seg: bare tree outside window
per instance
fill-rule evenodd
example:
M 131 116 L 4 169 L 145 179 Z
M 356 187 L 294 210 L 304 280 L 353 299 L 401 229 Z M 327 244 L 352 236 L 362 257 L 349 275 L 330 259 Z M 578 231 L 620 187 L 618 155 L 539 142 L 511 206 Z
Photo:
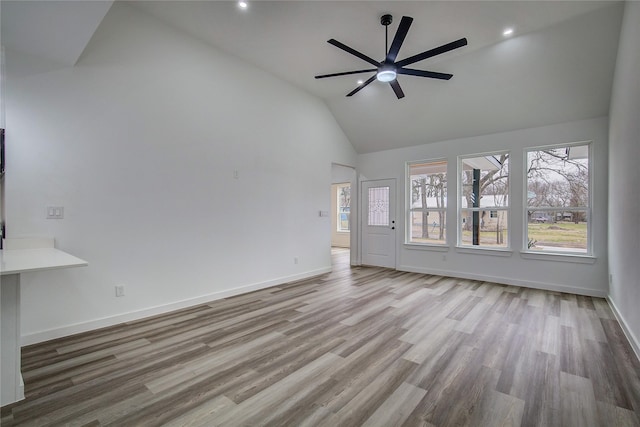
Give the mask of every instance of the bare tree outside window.
M 351 185 L 347 183 L 348 184 L 339 184 L 337 190 L 338 205 L 337 220 L 337 232 L 350 232 L 350 216 L 351 194 Z
M 409 175 L 408 179 L 411 195 L 409 203 L 408 236 L 406 240 L 410 243 L 446 244 L 446 214 L 447 180 L 446 176 L 447 162 L 443 161 L 413 163 L 408 165 Z
M 468 245 L 482 247 L 508 247 L 509 188 L 509 153 L 494 153 L 475 157 L 461 158 L 460 163 L 461 172 L 460 179 L 461 190 L 460 229 L 459 243 L 464 246 Z
M 533 251 L 587 253 L 589 249 L 589 215 L 590 207 L 589 144 L 583 144 L 531 150 L 527 154 L 527 235 L 528 249 Z

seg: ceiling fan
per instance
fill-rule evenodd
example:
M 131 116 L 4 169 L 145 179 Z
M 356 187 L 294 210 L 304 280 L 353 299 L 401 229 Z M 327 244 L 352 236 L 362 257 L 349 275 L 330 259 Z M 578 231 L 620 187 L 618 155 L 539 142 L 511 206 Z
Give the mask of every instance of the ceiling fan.
M 379 62 L 360 52 L 332 38 L 327 42 L 375 66 L 375 68 L 328 74 L 315 76 L 316 79 L 371 72 L 377 72 L 355 89 L 346 95 L 348 98 L 352 96 L 375 80 L 389 83 L 398 99 L 403 98 L 404 94 L 396 78 L 400 74 L 448 80 L 453 76 L 449 74 L 406 68 L 406 66 L 455 49 L 467 45 L 467 39 L 463 38 L 396 62 L 396 58 L 414 18 L 403 15 L 390 48 L 388 48 L 388 27 L 392 21 L 392 15 L 386 14 L 381 17 L 380 22 L 385 28 L 385 50 L 386 56 L 383 61 Z

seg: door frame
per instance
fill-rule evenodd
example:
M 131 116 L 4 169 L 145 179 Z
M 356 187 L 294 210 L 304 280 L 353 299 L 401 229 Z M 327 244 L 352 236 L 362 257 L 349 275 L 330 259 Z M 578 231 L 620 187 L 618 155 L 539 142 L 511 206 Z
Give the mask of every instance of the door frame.
M 331 184 L 343 182 L 350 182 L 351 184 L 350 231 L 350 265 L 355 266 L 360 265 L 361 258 L 359 249 L 360 247 L 359 219 L 360 205 L 359 189 L 360 185 L 358 177 L 359 175 L 356 167 L 340 163 L 332 162 L 331 165 L 332 170 L 331 175 Z M 342 169 L 343 172 L 348 171 L 349 179 L 347 180 L 341 179 L 335 176 L 334 171 L 335 168 Z M 328 249 L 330 252 L 331 244 Z M 335 214 L 332 211 L 331 215 Z

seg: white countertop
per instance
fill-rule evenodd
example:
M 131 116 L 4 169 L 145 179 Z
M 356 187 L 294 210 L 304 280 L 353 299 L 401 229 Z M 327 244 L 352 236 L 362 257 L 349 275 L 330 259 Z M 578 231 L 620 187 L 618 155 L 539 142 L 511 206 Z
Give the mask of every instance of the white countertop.
M 16 274 L 20 273 L 74 267 L 88 266 L 87 262 L 81 259 L 60 250 L 53 248 L 39 248 L 35 249 L 20 249 L 0 250 L 0 275 Z

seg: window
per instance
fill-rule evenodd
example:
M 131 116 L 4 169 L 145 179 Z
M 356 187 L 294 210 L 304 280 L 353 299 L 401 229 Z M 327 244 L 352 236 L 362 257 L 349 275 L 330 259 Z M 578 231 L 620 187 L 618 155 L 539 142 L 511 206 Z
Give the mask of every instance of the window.
M 526 237 L 525 242 L 528 250 L 540 252 L 575 253 L 585 254 L 590 253 L 589 219 L 590 207 L 590 174 L 589 159 L 590 145 L 586 143 L 535 149 L 527 152 L 527 182 Z
M 348 183 L 344 184 L 337 184 L 337 232 L 350 232 L 350 205 L 351 199 L 350 195 L 351 189 L 351 185 Z
M 466 246 L 488 248 L 505 248 L 509 246 L 508 239 L 509 209 L 509 153 L 495 153 L 475 157 L 461 158 L 459 163 L 460 177 L 459 231 L 458 242 L 460 246 Z
M 389 203 L 390 189 L 387 185 L 382 187 L 370 187 L 368 190 L 368 226 L 389 226 Z
M 408 202 L 407 237 L 407 243 L 430 244 L 446 244 L 446 228 L 447 182 L 446 177 L 447 161 L 433 161 L 431 162 L 418 162 L 408 164 L 408 190 L 410 194 L 407 198 Z

